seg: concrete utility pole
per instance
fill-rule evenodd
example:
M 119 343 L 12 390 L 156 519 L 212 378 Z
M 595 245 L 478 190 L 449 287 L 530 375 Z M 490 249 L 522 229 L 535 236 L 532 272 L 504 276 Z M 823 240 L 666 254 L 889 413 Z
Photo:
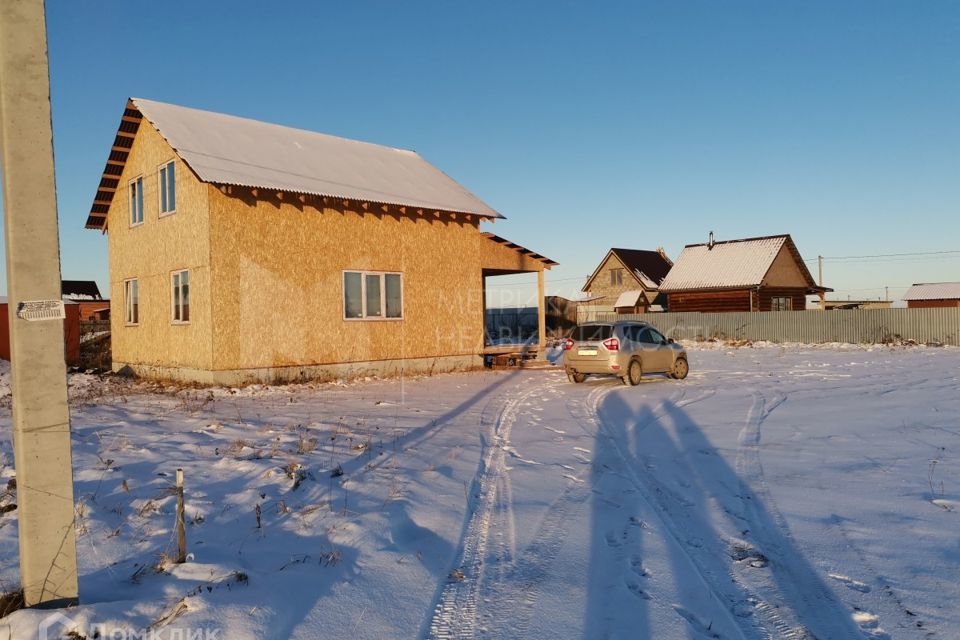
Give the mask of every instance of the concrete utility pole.
M 63 306 L 61 299 L 60 264 L 52 139 L 49 75 L 43 0 L 0 0 L 0 143 L 2 158 L 13 402 L 12 409 L 19 526 L 20 573 L 25 605 L 55 607 L 76 603 L 78 596 L 71 447 L 64 349 Z

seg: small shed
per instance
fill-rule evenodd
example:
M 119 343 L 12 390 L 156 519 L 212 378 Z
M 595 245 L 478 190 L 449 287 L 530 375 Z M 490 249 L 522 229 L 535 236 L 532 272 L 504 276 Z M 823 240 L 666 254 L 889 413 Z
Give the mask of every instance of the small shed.
M 960 282 L 945 282 L 941 283 L 920 283 L 912 285 L 902 298 L 907 302 L 908 308 L 955 308 L 960 307 Z
M 659 290 L 668 296 L 668 310 L 672 312 L 737 312 L 806 310 L 806 294 L 822 295 L 830 289 L 818 285 L 813 279 L 792 239 L 788 234 L 714 242 L 712 232 L 708 243 L 686 245 Z

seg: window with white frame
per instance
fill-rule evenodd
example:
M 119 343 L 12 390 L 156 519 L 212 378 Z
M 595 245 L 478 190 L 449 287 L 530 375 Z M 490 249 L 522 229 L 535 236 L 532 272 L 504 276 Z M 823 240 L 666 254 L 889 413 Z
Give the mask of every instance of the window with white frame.
M 188 269 L 171 273 L 171 296 L 172 312 L 171 321 L 175 324 L 181 324 L 190 322 L 190 304 L 189 273 Z
M 771 311 L 777 311 L 792 310 L 792 299 L 789 297 L 773 297 L 771 303 Z
M 344 319 L 376 319 L 397 320 L 403 318 L 403 297 L 402 274 L 387 272 L 355 271 L 344 271 Z
M 167 215 L 176 212 L 176 179 L 175 162 L 171 160 L 159 168 L 159 207 L 160 215 Z
M 142 224 L 144 220 L 143 180 L 142 176 L 136 178 L 129 183 L 130 207 L 130 222 L 131 226 Z
M 124 298 L 125 320 L 126 324 L 131 325 L 137 325 L 139 322 L 139 285 L 137 279 L 129 279 L 124 282 Z

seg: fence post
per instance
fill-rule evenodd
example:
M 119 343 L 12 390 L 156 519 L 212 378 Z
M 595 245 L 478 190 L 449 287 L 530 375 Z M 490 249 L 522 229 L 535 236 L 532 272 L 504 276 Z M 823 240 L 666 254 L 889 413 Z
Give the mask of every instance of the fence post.
M 176 494 L 177 498 L 176 517 L 176 521 L 178 548 L 177 563 L 184 563 L 186 560 L 186 546 L 185 525 L 184 502 L 184 476 L 182 468 L 176 469 Z

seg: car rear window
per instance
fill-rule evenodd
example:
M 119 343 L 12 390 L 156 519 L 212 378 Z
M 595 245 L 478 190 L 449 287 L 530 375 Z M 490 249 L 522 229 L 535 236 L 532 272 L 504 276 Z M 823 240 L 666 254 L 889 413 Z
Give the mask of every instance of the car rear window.
M 591 341 L 601 341 L 609 339 L 613 333 L 613 329 L 612 325 L 585 325 L 576 327 L 573 333 L 573 339 L 578 342 Z

